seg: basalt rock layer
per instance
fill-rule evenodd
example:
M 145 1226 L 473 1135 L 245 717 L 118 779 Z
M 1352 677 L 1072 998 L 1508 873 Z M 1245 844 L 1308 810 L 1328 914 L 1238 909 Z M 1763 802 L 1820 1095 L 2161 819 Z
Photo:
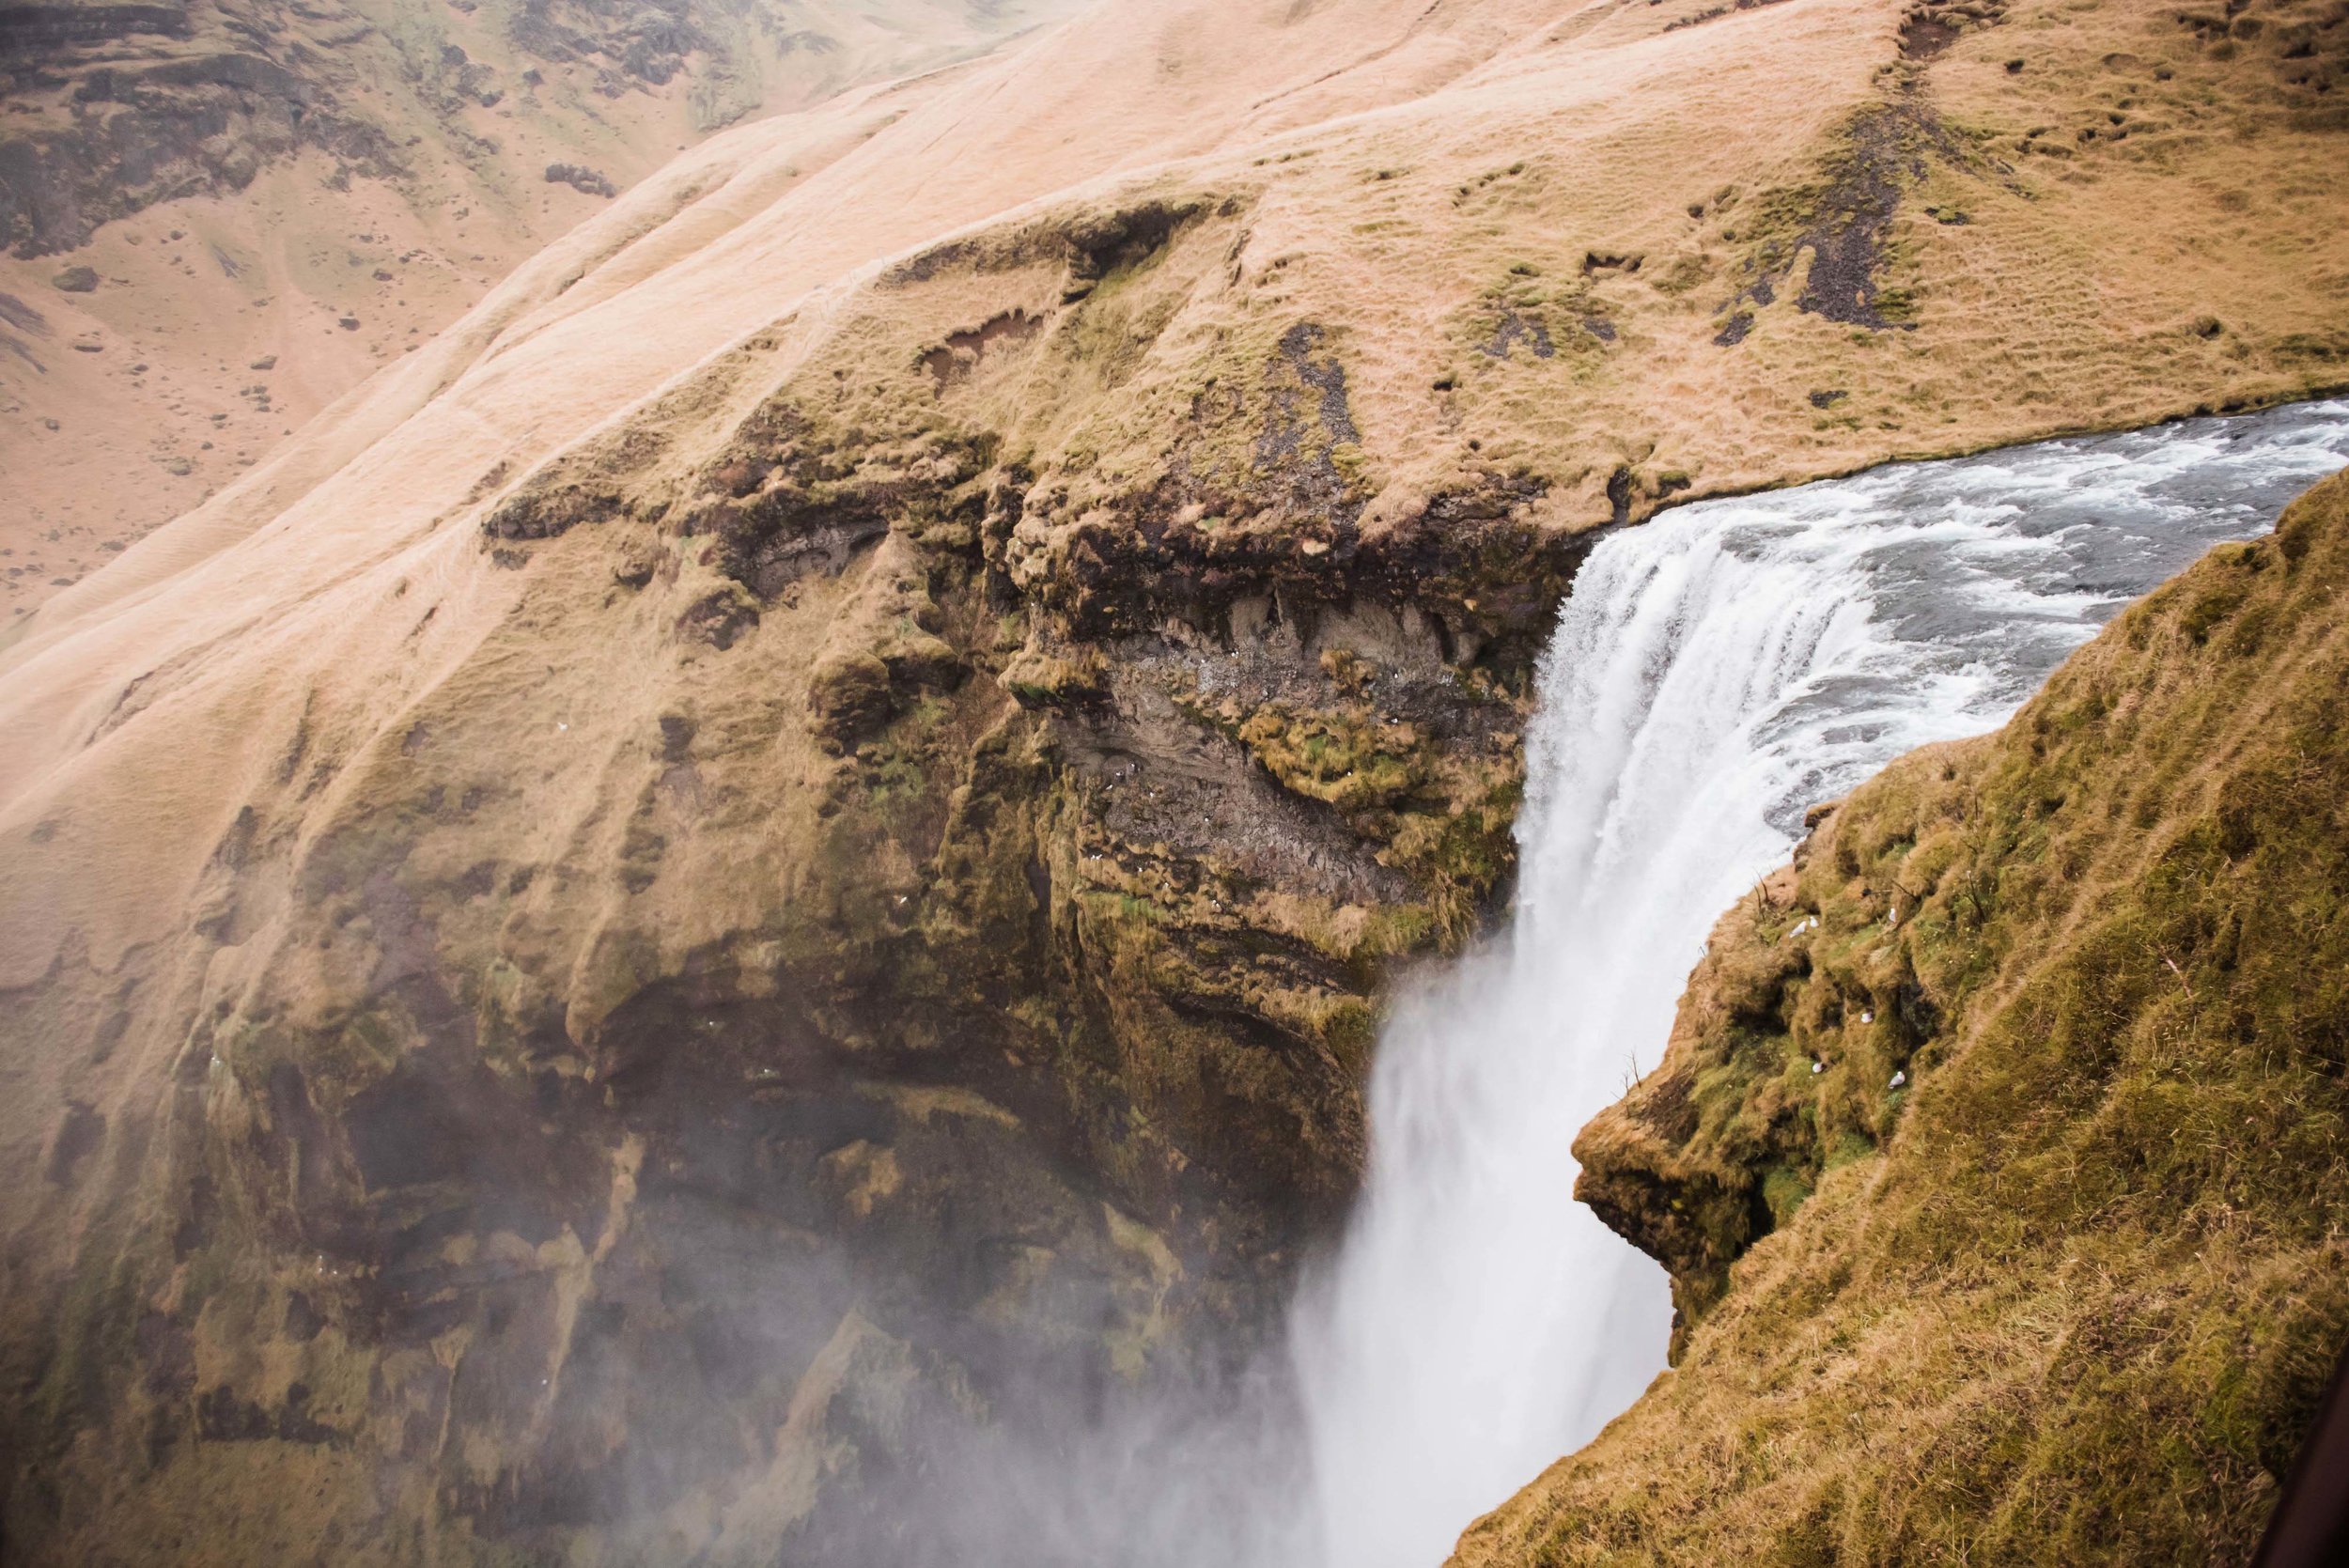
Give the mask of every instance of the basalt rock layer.
M 1913 753 L 1829 810 L 1789 866 L 1721 920 L 1659 1067 L 1579 1135 L 1578 1196 L 1672 1271 L 1681 1319 L 1674 1367 L 1601 1436 L 1467 1534 L 1460 1564 L 1684 1561 L 2248 1561 L 2349 1336 L 2342 1234 L 2349 1219 L 2349 476 L 2297 501 L 2270 538 L 2220 549 L 2108 628 L 1999 735 Z
M 227 490 L 20 626 L 0 661 L 0 986 L 6 989 L 0 1335 L 8 1545 L 38 1562 L 324 1550 L 345 1561 L 1101 1560 L 1033 1524 L 1127 1459 L 1096 1435 L 1241 1376 L 1299 1257 L 1343 1212 L 1363 1146 L 1360 1087 L 1385 985 L 1472 933 L 1507 887 L 1531 658 L 1591 536 L 1681 496 L 1787 481 L 1886 458 L 2302 394 L 2338 373 L 2340 135 L 2279 84 L 2265 48 L 2226 51 L 2147 9 L 1961 16 L 1928 61 L 1903 54 L 1905 10 L 1872 0 L 1795 0 L 1766 9 L 1391 3 L 1275 9 L 1168 1 L 1094 13 L 1016 54 L 838 109 L 737 129 L 647 179 Z M 2068 158 L 2027 161 L 2019 145 L 2077 122 Z

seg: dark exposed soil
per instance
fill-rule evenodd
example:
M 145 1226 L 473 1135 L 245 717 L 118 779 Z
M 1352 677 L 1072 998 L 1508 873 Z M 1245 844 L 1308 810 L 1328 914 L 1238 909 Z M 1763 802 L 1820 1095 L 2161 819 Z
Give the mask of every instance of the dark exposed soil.
M 583 193 L 610 198 L 617 195 L 617 189 L 610 179 L 599 171 L 583 165 L 563 163 L 548 164 L 542 177 L 546 182 L 567 184 Z
M 1022 308 L 994 315 L 975 330 L 950 333 L 941 346 L 924 352 L 920 361 L 941 393 L 972 375 L 990 349 L 999 345 L 1017 345 L 1032 339 L 1044 326 L 1044 317 L 1031 316 Z
M 1777 0 L 1733 0 L 1733 3 L 1719 4 L 1667 23 L 1664 30 L 1668 32 L 1702 24 L 1734 13 L 1753 9 L 1779 2 Z
M 1480 347 L 1482 352 L 1492 358 L 1504 359 L 1509 357 L 1513 346 L 1523 342 L 1537 359 L 1554 358 L 1555 347 L 1546 323 L 1513 311 L 1504 313 L 1489 339 Z
M 1727 305 L 1728 317 L 1714 342 L 1732 347 L 1750 334 L 1757 308 L 1769 306 L 1805 252 L 1811 262 L 1797 305 L 1801 312 L 1874 331 L 1913 329 L 1887 306 L 1881 274 L 1890 229 L 1906 191 L 1923 178 L 1932 160 L 1965 168 L 1965 150 L 1929 109 L 1907 95 L 1861 112 L 1849 126 L 1843 149 L 1818 188 L 1797 197 L 1797 229 L 1790 239 L 1764 242 L 1751 277 Z

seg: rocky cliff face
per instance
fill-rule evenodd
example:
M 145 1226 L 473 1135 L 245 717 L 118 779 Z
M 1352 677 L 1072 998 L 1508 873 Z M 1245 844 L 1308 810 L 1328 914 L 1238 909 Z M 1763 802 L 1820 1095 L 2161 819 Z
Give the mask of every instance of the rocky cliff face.
M 1345 366 L 1310 327 L 1274 336 L 1210 429 L 1255 466 L 1247 490 L 1218 480 L 1206 434 L 1191 476 L 1159 482 L 1113 531 L 1081 514 L 995 430 L 932 411 L 942 387 L 1067 351 L 1075 308 L 1050 303 L 963 343 L 906 335 L 884 382 L 845 393 L 846 348 L 739 407 L 773 345 L 756 341 L 480 510 L 459 558 L 521 587 L 499 629 L 389 732 L 362 737 L 320 708 L 274 722 L 278 755 L 210 854 L 199 937 L 237 961 L 171 977 L 132 958 L 100 1032 L 121 1042 L 151 1003 L 196 1031 L 138 1047 L 171 1094 L 149 1111 L 73 1100 L 47 1157 L 52 1188 L 93 1194 L 73 1247 L 114 1255 L 61 1334 L 27 1342 L 13 1536 L 39 1553 L 159 1552 L 195 1539 L 257 1552 L 330 1530 L 350 1560 L 402 1560 L 426 1519 L 447 1554 L 692 1548 L 765 1561 L 781 1540 L 822 1561 L 975 1549 L 969 1523 L 941 1525 L 978 1441 L 1052 1454 L 1081 1423 L 1237 1369 L 1284 1292 L 1300 1246 L 1338 1216 L 1361 1157 L 1361 1079 L 1379 986 L 1394 959 L 1467 935 L 1507 876 L 1527 660 L 1577 547 L 1509 518 L 1507 490 L 1433 503 L 1423 520 L 1365 538 L 1337 449 L 1353 436 Z M 889 287 L 951 293 L 1002 260 L 1049 303 L 1183 287 L 1229 250 L 1239 212 L 1151 207 L 1011 236 L 1003 257 L 921 256 Z M 433 604 L 401 614 L 428 640 Z
M 2189 206 L 2260 176 L 2264 242 L 2310 247 L 2339 225 L 2334 132 L 2295 120 L 2261 54 L 2217 55 L 2165 17 L 1973 16 L 1925 61 L 1903 54 L 1903 11 L 1867 0 L 1800 0 L 1766 12 L 1360 4 L 1275 15 L 1165 0 L 825 124 L 746 127 L 650 180 L 210 505 L 47 607 L 6 648 L 0 728 L 0 986 L 7 987 L 0 1317 L 8 1543 L 37 1561 L 325 1551 L 340 1561 L 914 1560 L 1039 1517 L 1032 1506 L 931 1529 L 990 1451 L 1081 1497 L 1118 1413 L 1237 1376 L 1302 1250 L 1342 1212 L 1361 1155 L 1360 1078 L 1390 978 L 1470 932 L 1507 885 L 1528 660 L 1589 536 L 1677 497 L 1837 470 L 1890 455 L 2303 392 L 2334 373 L 2339 278 L 2314 265 L 2242 272 L 2222 246 L 2143 260 Z M 2162 105 L 2162 138 L 2108 138 L 2106 98 Z M 2055 40 L 2010 73 L 1999 28 L 2029 22 Z M 2039 163 L 2019 151 L 2059 117 L 2092 132 Z
M 2332 479 L 2297 503 L 2270 539 L 2221 549 L 2112 625 L 1999 736 L 1917 753 L 1829 809 L 1789 867 L 1722 919 L 1659 1068 L 1580 1134 L 1579 1197 L 1672 1270 L 1681 1318 L 1674 1369 L 1600 1438 L 1469 1533 L 1460 1562 L 1670 1560 L 1888 1561 L 1954 1556 L 2070 1561 L 2246 1560 L 2349 1334 L 2341 1235 L 2349 1203 L 2349 830 L 2340 785 L 2349 763 L 2349 479 Z

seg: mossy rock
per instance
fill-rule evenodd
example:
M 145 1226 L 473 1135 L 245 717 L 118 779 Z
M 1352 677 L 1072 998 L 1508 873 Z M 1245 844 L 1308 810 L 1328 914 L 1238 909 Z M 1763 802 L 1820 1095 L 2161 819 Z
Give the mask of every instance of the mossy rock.
M 865 649 L 851 649 L 824 658 L 810 674 L 808 701 L 813 728 L 822 739 L 844 750 L 860 738 L 878 730 L 887 722 L 894 708 L 889 667 L 877 654 Z

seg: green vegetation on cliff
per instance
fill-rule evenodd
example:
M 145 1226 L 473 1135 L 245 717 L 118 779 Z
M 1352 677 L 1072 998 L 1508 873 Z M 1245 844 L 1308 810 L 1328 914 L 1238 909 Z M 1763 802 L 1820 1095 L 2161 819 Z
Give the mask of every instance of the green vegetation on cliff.
M 2108 628 L 2000 734 L 1910 754 L 1830 812 L 1785 871 L 1726 916 L 1693 980 L 1662 1065 L 1581 1134 L 1579 1195 L 1672 1269 L 1683 1318 L 1674 1368 L 1598 1439 L 1469 1532 L 1460 1562 L 2226 1562 L 2248 1556 L 2349 1328 L 2349 475 L 2318 486 L 2261 543 L 2223 547 Z

